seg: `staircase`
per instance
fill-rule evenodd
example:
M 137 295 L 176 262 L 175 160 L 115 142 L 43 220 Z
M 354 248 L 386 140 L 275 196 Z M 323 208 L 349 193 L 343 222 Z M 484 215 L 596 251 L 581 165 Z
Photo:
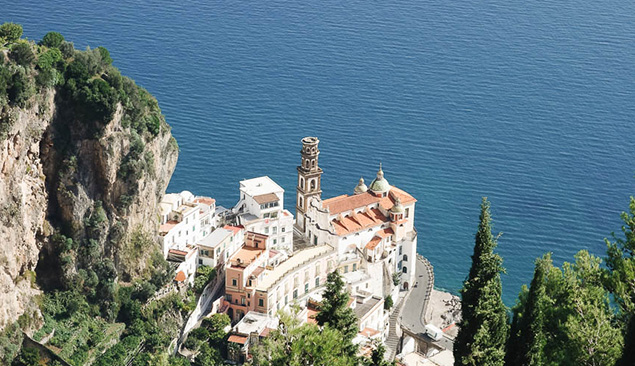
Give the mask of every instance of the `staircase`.
M 398 304 L 394 308 L 389 318 L 389 334 L 387 339 L 385 343 L 386 345 L 386 352 L 384 355 L 385 360 L 390 361 L 394 360 L 397 353 L 401 336 L 398 332 L 399 323 L 399 319 L 401 312 L 401 310 L 408 296 L 409 292 L 408 292 L 402 296 Z

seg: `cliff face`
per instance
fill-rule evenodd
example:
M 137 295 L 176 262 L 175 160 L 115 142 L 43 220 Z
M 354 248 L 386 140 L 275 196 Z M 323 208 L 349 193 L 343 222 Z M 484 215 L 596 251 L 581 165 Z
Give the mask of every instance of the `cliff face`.
M 17 320 L 20 315 L 26 314 L 36 328 L 39 311 L 34 297 L 40 293 L 39 288 L 64 288 L 69 282 L 90 277 L 91 268 L 108 267 L 104 261 L 116 270 L 114 281 L 128 281 L 144 273 L 152 264 L 151 255 L 157 247 L 144 247 L 133 241 L 133 233 L 142 233 L 147 238 L 157 238 L 159 205 L 177 161 L 178 149 L 166 123 L 161 120 L 157 131 L 153 133 L 138 133 L 130 125 L 125 107 L 118 103 L 111 119 L 97 123 L 78 113 L 72 101 L 62 92 L 49 88 L 33 96 L 26 107 L 6 106 L 3 112 L 6 135 L 0 141 L 0 265 L 0 329 Z

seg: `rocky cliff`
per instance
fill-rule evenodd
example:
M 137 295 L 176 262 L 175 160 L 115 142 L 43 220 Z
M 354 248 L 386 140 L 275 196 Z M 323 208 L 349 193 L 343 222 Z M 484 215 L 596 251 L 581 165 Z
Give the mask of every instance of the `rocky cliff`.
M 178 147 L 153 97 L 129 79 L 123 77 L 111 65 L 109 55 L 102 50 L 84 51 L 71 51 L 50 69 L 55 80 L 48 83 L 37 78 L 46 71 L 39 61 L 49 49 L 27 43 L 36 57 L 26 65 L 6 50 L 0 54 L 0 89 L 3 72 L 6 77 L 6 96 L 3 101 L 4 89 L 0 91 L 0 239 L 0 330 L 23 315 L 27 327 L 36 328 L 39 322 L 38 295 L 42 289 L 66 288 L 72 286 L 93 287 L 99 293 L 108 292 L 108 283 L 133 280 L 147 271 L 157 247 L 151 238 L 155 238 L 158 227 L 159 205 L 177 161 Z M 25 94 L 16 93 L 16 75 L 31 83 L 32 92 Z

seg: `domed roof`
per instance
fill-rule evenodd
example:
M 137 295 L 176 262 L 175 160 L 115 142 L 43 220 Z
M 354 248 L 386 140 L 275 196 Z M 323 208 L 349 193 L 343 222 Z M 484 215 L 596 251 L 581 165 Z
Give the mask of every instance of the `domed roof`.
M 378 170 L 377 175 L 377 177 L 371 183 L 369 187 L 370 190 L 374 192 L 379 192 L 383 193 L 389 191 L 390 189 L 390 185 L 386 179 L 385 180 L 383 172 L 382 167 L 380 162 L 379 172 Z
M 398 196 L 395 200 L 393 207 L 390 210 L 391 213 L 396 213 L 394 214 L 402 213 L 404 212 L 404 208 L 399 197 Z
M 355 194 L 359 194 L 364 193 L 366 192 L 368 188 L 364 183 L 364 179 L 362 178 L 360 178 L 358 185 L 355 187 L 354 192 Z

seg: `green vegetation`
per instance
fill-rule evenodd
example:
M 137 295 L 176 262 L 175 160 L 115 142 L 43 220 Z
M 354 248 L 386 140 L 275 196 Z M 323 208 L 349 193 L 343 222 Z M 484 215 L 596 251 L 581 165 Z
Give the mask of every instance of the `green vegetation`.
M 391 295 L 387 295 L 389 296 L 386 296 L 384 304 L 384 309 L 386 310 L 390 310 L 393 306 L 393 300 Z
M 602 267 L 602 260 L 583 250 L 576 254 L 573 263 L 565 262 L 561 269 L 554 266 L 549 253 L 537 260 L 534 275 L 529 287 L 523 286 L 516 304 L 512 309 L 511 330 L 506 346 L 505 366 L 563 365 L 592 365 L 622 366 L 635 364 L 635 355 L 632 351 L 635 344 L 635 257 L 635 199 L 631 197 L 628 213 L 621 214 L 623 222 L 622 231 L 623 237 L 612 234 L 613 241 L 606 240 L 607 249 L 606 267 Z M 481 222 L 477 236 L 472 269 L 462 293 L 463 319 L 460 331 L 455 343 L 456 365 L 500 364 L 499 358 L 482 361 L 484 356 L 501 354 L 502 327 L 492 328 L 487 324 L 500 324 L 499 285 L 495 284 L 496 291 L 470 292 L 476 287 L 472 285 L 479 280 L 481 284 L 501 271 L 499 257 L 491 252 L 496 245 L 489 229 L 489 204 L 485 200 L 482 206 Z M 497 337 L 486 342 L 480 342 L 483 328 L 490 334 L 484 337 Z M 476 331 L 471 322 L 480 317 Z M 494 307 L 482 306 L 494 303 Z
M 63 36 L 60 33 L 56 32 L 48 32 L 43 38 L 39 44 L 46 47 L 51 48 L 59 48 L 61 45 L 65 40 Z
M 206 266 L 199 266 L 196 272 L 193 289 L 196 294 L 199 295 L 203 292 L 204 289 L 207 284 L 215 279 L 216 275 L 216 269 L 212 267 Z
M 488 365 L 494 366 L 503 365 L 505 354 L 505 346 L 508 334 L 508 322 L 506 310 L 501 298 L 502 288 L 500 273 L 504 271 L 501 257 L 493 252 L 497 244 L 491 232 L 490 203 L 484 197 L 481 207 L 480 223 L 476 237 L 471 267 L 468 278 L 461 292 L 462 298 L 462 318 L 454 349 L 455 365 L 469 365 L 473 366 Z
M 184 342 L 184 346 L 190 350 L 199 352 L 193 364 L 202 366 L 213 365 L 219 365 L 223 363 L 224 356 L 227 354 L 226 343 L 228 335 L 224 328 L 230 325 L 230 318 L 225 314 L 214 314 L 209 318 L 205 318 L 202 322 L 201 327 L 194 329 L 188 334 L 188 339 Z
M 0 47 L 17 41 L 22 36 L 23 30 L 22 26 L 18 24 L 10 23 L 5 23 L 0 26 Z
M 327 275 L 326 287 L 323 295 L 323 300 L 320 306 L 319 312 L 316 316 L 316 320 L 320 326 L 328 325 L 342 333 L 343 339 L 343 343 L 350 355 L 354 355 L 357 348 L 353 346 L 352 340 L 358 332 L 357 325 L 357 319 L 352 309 L 347 306 L 350 298 L 348 292 L 346 292 L 344 283 L 339 272 L 333 271 Z

